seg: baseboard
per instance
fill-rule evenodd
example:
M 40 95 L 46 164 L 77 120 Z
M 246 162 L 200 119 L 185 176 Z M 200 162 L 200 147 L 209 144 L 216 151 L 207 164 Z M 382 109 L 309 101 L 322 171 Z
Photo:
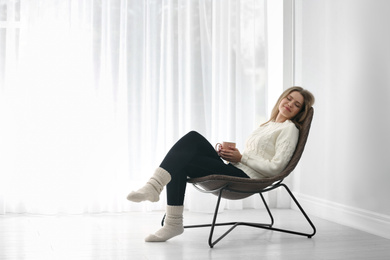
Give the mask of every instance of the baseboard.
M 315 216 L 340 224 L 347 226 L 373 234 L 389 239 L 390 239 L 390 216 L 381 214 L 332 202 L 314 197 L 295 193 L 294 194 L 307 214 Z M 293 202 L 293 209 L 298 209 Z

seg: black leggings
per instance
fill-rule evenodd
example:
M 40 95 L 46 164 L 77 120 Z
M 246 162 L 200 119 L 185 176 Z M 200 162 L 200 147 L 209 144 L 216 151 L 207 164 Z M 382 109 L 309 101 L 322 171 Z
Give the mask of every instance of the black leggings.
M 162 168 L 169 172 L 171 176 L 171 180 L 167 186 L 167 204 L 172 206 L 183 205 L 187 181 L 187 176 L 191 178 L 202 177 L 214 174 L 224 175 L 249 178 L 243 171 L 230 164 L 225 164 L 213 147 L 204 137 L 195 131 L 191 131 L 180 139 L 170 150 L 162 162 L 160 166 Z

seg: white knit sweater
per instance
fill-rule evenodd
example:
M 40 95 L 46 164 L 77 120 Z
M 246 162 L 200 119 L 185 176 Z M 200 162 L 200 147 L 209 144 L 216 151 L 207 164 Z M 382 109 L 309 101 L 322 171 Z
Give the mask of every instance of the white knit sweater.
M 242 170 L 251 178 L 257 179 L 271 177 L 282 172 L 290 160 L 296 147 L 299 135 L 299 131 L 293 122 L 287 120 L 282 123 L 270 122 L 265 125 L 258 128 L 250 135 L 246 143 L 246 147 L 242 155 L 241 162 L 232 164 Z

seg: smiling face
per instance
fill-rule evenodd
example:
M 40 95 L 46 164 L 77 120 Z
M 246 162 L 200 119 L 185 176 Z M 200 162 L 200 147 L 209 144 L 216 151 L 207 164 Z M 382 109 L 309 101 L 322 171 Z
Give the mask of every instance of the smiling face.
M 299 112 L 301 109 L 304 103 L 304 98 L 298 91 L 294 91 L 290 93 L 286 96 L 286 97 L 282 99 L 279 105 L 279 114 L 277 115 L 276 122 L 283 122 L 290 119 L 294 118 Z

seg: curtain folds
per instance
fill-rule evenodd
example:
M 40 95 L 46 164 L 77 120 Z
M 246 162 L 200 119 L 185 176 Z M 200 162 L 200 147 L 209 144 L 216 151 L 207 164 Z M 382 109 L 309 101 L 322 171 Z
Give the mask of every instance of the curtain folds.
M 165 195 L 158 204 L 132 204 L 125 200 L 127 193 L 147 180 L 174 142 L 191 129 L 199 131 L 213 143 L 224 141 L 236 141 L 239 149 L 243 149 L 246 138 L 258 124 L 265 120 L 265 61 L 266 51 L 264 23 L 264 0 L 144 0 L 43 0 L 39 1 L 9 0 L 0 2 L 0 119 L 2 123 L 0 146 L 0 214 L 9 212 L 49 214 L 66 213 L 117 212 L 163 208 Z M 191 208 L 204 209 L 205 200 L 189 191 L 185 201 Z M 254 199 L 243 202 L 226 203 L 229 208 L 252 206 Z

